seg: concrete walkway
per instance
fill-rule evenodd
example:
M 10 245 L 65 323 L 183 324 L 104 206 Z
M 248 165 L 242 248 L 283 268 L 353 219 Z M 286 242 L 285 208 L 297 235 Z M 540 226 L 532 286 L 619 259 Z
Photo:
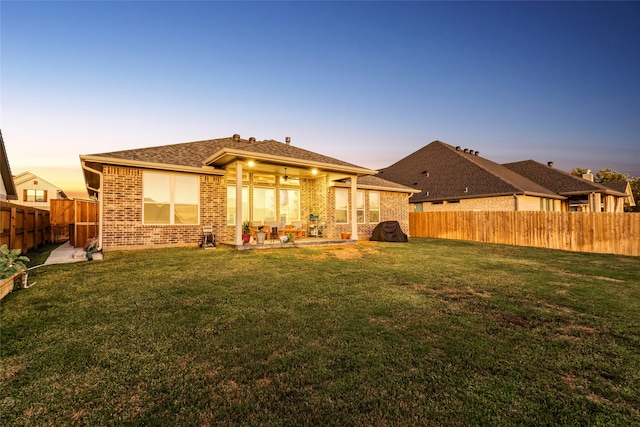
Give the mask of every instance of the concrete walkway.
M 57 249 L 53 250 L 43 265 L 79 262 L 82 261 L 88 261 L 85 251 L 81 248 L 75 248 L 67 242 L 61 245 Z M 93 260 L 102 260 L 103 257 L 102 253 L 93 253 Z

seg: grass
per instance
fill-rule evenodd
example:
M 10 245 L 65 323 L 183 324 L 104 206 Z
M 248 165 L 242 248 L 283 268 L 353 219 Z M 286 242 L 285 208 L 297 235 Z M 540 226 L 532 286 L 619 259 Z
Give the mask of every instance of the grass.
M 634 258 L 430 239 L 413 239 L 407 244 L 362 242 L 356 246 L 252 251 L 172 249 L 106 253 L 104 261 L 42 267 L 31 272 L 34 287 L 12 293 L 1 302 L 0 424 L 6 425 L 400 425 L 640 425 L 640 259 Z

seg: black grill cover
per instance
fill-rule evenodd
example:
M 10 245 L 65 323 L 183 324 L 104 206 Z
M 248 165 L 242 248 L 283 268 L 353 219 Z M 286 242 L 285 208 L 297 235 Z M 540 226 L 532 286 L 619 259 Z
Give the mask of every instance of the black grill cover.
M 396 221 L 386 221 L 380 223 L 376 226 L 370 239 L 372 241 L 397 242 L 408 242 L 408 237 L 402 230 L 398 222 Z

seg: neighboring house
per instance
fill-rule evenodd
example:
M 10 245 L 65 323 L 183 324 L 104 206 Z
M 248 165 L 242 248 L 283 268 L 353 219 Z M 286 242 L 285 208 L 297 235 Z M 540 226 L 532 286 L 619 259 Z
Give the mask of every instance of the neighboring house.
M 1 131 L 0 132 L 0 172 L 1 177 L 0 184 L 0 201 L 17 200 L 17 194 L 15 184 L 12 176 L 8 159 Z
M 479 152 L 449 145 L 439 141 L 434 141 L 390 166 L 379 171 L 378 177 L 421 190 L 409 199 L 414 211 L 537 211 L 541 210 L 550 211 L 561 210 L 566 197 L 555 192 L 503 166 L 479 156 Z
M 635 197 L 634 199 L 633 191 L 629 182 L 625 181 L 620 181 L 618 182 L 608 182 L 601 184 L 616 191 L 622 193 L 623 193 L 627 196 L 623 198 L 622 204 L 624 209 L 629 209 L 636 206 Z
M 254 225 L 266 223 L 290 224 L 298 221 L 307 222 L 310 214 L 318 215 L 325 237 L 339 237 L 341 232 L 350 232 L 352 239 L 368 237 L 380 221 L 397 220 L 408 233 L 408 199 L 416 190 L 375 177 L 375 171 L 296 147 L 287 138 L 285 143 L 273 140 L 257 141 L 253 138 L 243 139 L 237 134 L 232 137 L 170 145 L 80 156 L 86 184 L 90 194 L 101 201 L 100 244 L 103 249 L 165 245 L 191 245 L 200 241 L 203 226 L 215 225 L 218 239 L 240 245 L 242 241 L 241 223 L 249 219 Z
M 39 177 L 32 173 L 27 171 L 15 176 L 14 181 L 17 189 L 18 199 L 15 203 L 21 205 L 35 207 L 41 209 L 50 210 L 50 205 L 49 201 L 52 199 L 67 199 L 66 194 L 58 187 Z
M 585 174 L 582 178 L 554 168 L 552 162 L 544 164 L 531 160 L 523 161 L 505 164 L 505 167 L 553 191 L 558 194 L 566 197 L 562 207 L 562 211 L 615 212 L 624 212 L 625 203 L 630 203 L 624 189 L 618 190 L 612 186 L 595 183 L 592 173 Z

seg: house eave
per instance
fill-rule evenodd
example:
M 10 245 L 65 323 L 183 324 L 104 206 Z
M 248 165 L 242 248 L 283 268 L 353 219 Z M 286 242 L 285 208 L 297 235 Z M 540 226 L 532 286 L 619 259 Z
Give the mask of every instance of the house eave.
M 487 198 L 497 197 L 514 196 L 527 196 L 547 198 L 549 199 L 566 200 L 567 198 L 561 195 L 546 194 L 533 192 L 519 192 L 515 193 L 509 192 L 511 193 L 495 193 L 475 195 L 459 195 L 434 198 L 419 198 L 415 200 L 411 200 L 411 203 L 436 202 L 459 200 L 463 200 Z
M 610 195 L 618 197 L 628 197 L 628 194 L 619 192 L 614 190 L 604 190 L 594 189 L 592 190 L 570 191 L 566 192 L 562 192 L 559 194 L 566 196 L 577 196 L 584 195 L 586 196 L 590 194 L 598 193 L 606 195 Z
M 357 188 L 362 189 L 378 191 L 392 192 L 412 194 L 416 194 L 421 192 L 421 190 L 406 187 L 402 188 L 385 186 L 367 185 L 362 185 L 357 182 Z M 350 188 L 350 183 L 336 182 L 333 186 L 345 188 Z
M 359 167 L 347 166 L 296 158 L 280 156 L 235 149 L 223 148 L 206 159 L 203 163 L 206 165 L 211 165 L 218 168 L 223 168 L 236 161 L 247 161 L 252 160 L 259 163 L 282 166 L 288 166 L 300 168 L 314 168 L 333 173 L 342 173 L 359 176 L 374 175 L 379 171 Z
M 80 157 L 81 161 L 95 163 L 139 168 L 179 172 L 213 175 L 227 175 L 226 170 L 218 169 L 212 166 L 203 165 L 199 167 L 180 165 L 161 163 L 149 162 L 101 156 L 89 155 L 81 155 Z

